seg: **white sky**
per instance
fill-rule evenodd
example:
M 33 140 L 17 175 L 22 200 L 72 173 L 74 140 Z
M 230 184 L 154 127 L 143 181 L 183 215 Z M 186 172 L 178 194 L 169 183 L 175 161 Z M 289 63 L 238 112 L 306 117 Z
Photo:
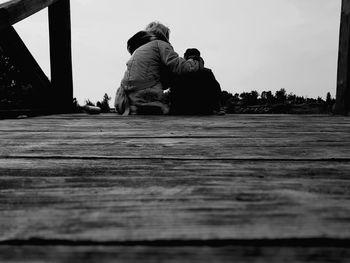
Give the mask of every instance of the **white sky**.
M 213 70 L 223 89 L 233 93 L 254 90 L 260 91 L 269 90 L 275 91 L 281 88 L 299 95 L 312 97 L 325 96 L 329 90 L 335 96 L 340 10 L 341 0 L 179 0 L 175 1 L 165 0 L 129 0 L 125 1 L 107 0 L 71 0 L 72 22 L 74 94 L 82 105 L 87 98 L 93 101 L 100 100 L 105 92 L 113 97 L 126 68 L 125 64 L 129 57 L 126 47 L 126 41 L 136 32 L 143 29 L 150 21 L 159 20 L 171 28 L 170 42 L 181 56 L 188 47 L 197 47 L 201 51 L 207 66 Z M 19 23 L 15 27 L 47 74 L 49 74 L 49 65 L 47 11 L 45 10 Z

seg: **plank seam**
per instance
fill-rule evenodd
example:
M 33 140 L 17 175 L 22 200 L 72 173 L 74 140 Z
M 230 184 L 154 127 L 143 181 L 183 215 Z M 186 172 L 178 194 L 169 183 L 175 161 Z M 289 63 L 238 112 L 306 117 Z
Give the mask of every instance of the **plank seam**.
M 183 239 L 185 240 L 177 239 L 137 240 L 133 241 L 128 240 L 122 241 L 104 241 L 82 240 L 53 239 L 35 238 L 31 238 L 29 239 L 15 239 L 0 241 L 0 246 L 137 246 L 160 247 L 190 247 L 207 246 L 211 247 L 234 246 L 247 246 L 270 247 L 335 247 L 350 248 L 350 238 L 293 238 L 271 239 Z
M 10 159 L 28 159 L 49 160 L 53 159 L 62 160 L 156 160 L 165 161 L 169 160 L 180 161 L 238 161 L 261 162 L 318 162 L 350 162 L 350 158 L 346 157 L 328 158 L 234 158 L 226 157 L 228 158 L 220 157 L 222 158 L 204 157 L 166 157 L 162 156 L 146 157 L 120 156 L 97 156 L 91 155 L 91 156 L 57 155 L 10 155 L 8 156 L 0 156 L 0 160 L 3 159 L 7 160 Z

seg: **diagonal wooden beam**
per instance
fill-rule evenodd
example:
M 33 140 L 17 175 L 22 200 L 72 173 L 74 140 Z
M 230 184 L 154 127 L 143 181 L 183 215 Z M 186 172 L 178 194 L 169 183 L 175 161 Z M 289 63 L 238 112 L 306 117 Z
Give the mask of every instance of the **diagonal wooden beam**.
M 13 0 L 2 4 L 0 4 L 0 29 L 10 26 L 24 19 L 45 8 L 60 0 Z
M 334 109 L 336 114 L 348 114 L 350 111 L 350 0 L 342 0 L 341 24 L 340 27 L 339 53 L 338 66 L 337 89 L 336 104 Z
M 38 91 L 35 100 L 37 102 L 35 106 L 38 108 L 46 108 L 50 107 L 49 103 L 45 103 L 49 101 L 48 95 L 49 97 L 51 90 L 51 84 L 49 80 L 24 43 L 20 37 L 12 26 L 0 30 L 0 49 L 4 51 L 11 59 L 14 63 L 16 67 L 20 70 L 23 75 L 33 86 Z

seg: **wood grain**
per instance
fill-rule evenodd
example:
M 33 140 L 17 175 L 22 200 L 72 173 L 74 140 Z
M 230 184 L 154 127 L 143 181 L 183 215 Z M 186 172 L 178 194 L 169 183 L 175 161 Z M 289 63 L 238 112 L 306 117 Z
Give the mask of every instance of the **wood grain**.
M 113 160 L 28 160 L 12 159 L 0 159 L 0 178 L 2 187 L 0 198 L 0 225 L 3 230 L 0 240 L 38 238 L 107 241 L 181 239 L 216 239 L 239 238 L 247 239 L 266 238 L 298 238 L 321 237 L 350 238 L 350 205 L 347 201 L 350 197 L 350 162 L 332 162 L 311 163 L 307 162 L 292 163 L 288 162 L 211 161 Z
M 0 135 L 4 141 L 0 150 L 0 154 L 7 157 L 30 156 L 111 157 L 119 158 L 123 157 L 138 158 L 224 158 L 243 159 L 247 158 L 274 159 L 301 159 L 305 158 L 316 159 L 350 158 L 350 124 L 349 119 L 327 117 L 293 116 L 289 115 L 284 118 L 277 116 L 252 116 L 246 117 L 237 115 L 221 117 L 187 117 L 183 118 L 175 117 L 164 118 L 159 122 L 159 117 L 146 117 L 122 118 L 115 115 L 102 115 L 96 119 L 85 115 L 79 115 L 74 118 L 65 115 L 60 118 L 39 118 L 23 120 L 19 126 L 18 121 L 6 120 L 0 127 Z
M 179 255 L 190 261 L 228 261 L 244 259 L 253 262 L 308 262 L 346 261 L 348 250 L 342 248 L 350 236 L 350 118 L 346 117 L 278 115 L 238 115 L 195 117 L 165 116 L 135 116 L 126 118 L 111 114 L 92 116 L 82 115 L 58 115 L 18 120 L 0 120 L 0 260 L 21 262 L 25 253 L 34 262 L 38 257 L 49 260 L 55 256 L 58 262 L 73 258 L 81 261 L 89 253 L 90 259 L 100 258 L 105 263 L 118 255 L 122 261 L 137 261 L 143 256 L 145 260 L 168 258 L 178 261 Z M 47 244 L 46 250 L 30 244 Z
M 269 160 L 274 159 L 300 160 L 307 159 L 345 159 L 350 160 L 350 142 L 306 142 L 295 140 L 281 139 L 277 140 L 271 139 L 251 140 L 223 138 L 189 138 L 185 139 L 181 138 L 128 138 L 101 140 L 101 138 L 86 140 L 85 138 L 73 139 L 65 139 L 63 143 L 61 137 L 47 139 L 45 135 L 33 140 L 29 143 L 20 139 L 9 143 L 4 144 L 0 151 L 0 155 L 8 157 L 50 157 L 54 156 L 76 158 L 158 158 L 162 159 L 166 158 L 213 159 L 265 159 Z M 299 147 L 298 143 L 304 145 Z
M 241 262 L 254 263 L 258 262 L 265 263 L 278 263 L 282 262 L 289 263 L 293 262 L 304 263 L 348 262 L 350 255 L 348 248 L 320 247 L 283 247 L 277 246 L 273 247 L 237 246 L 211 247 L 202 246 L 198 247 L 171 247 L 125 246 L 121 247 L 115 246 L 82 246 L 78 247 L 56 246 L 48 246 L 42 247 L 34 246 L 0 247 L 0 258 L 1 262 L 73 262 L 81 263 L 98 262 L 104 263 L 115 262 L 198 262 Z

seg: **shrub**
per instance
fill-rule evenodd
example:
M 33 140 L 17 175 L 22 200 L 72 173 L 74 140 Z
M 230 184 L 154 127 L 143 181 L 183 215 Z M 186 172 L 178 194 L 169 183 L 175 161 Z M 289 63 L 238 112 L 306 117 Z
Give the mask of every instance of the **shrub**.
M 101 108 L 101 112 L 106 113 L 110 112 L 109 100 L 110 102 L 111 98 L 112 97 L 109 97 L 107 93 L 105 93 L 101 102 L 97 102 L 96 105 L 97 106 Z

